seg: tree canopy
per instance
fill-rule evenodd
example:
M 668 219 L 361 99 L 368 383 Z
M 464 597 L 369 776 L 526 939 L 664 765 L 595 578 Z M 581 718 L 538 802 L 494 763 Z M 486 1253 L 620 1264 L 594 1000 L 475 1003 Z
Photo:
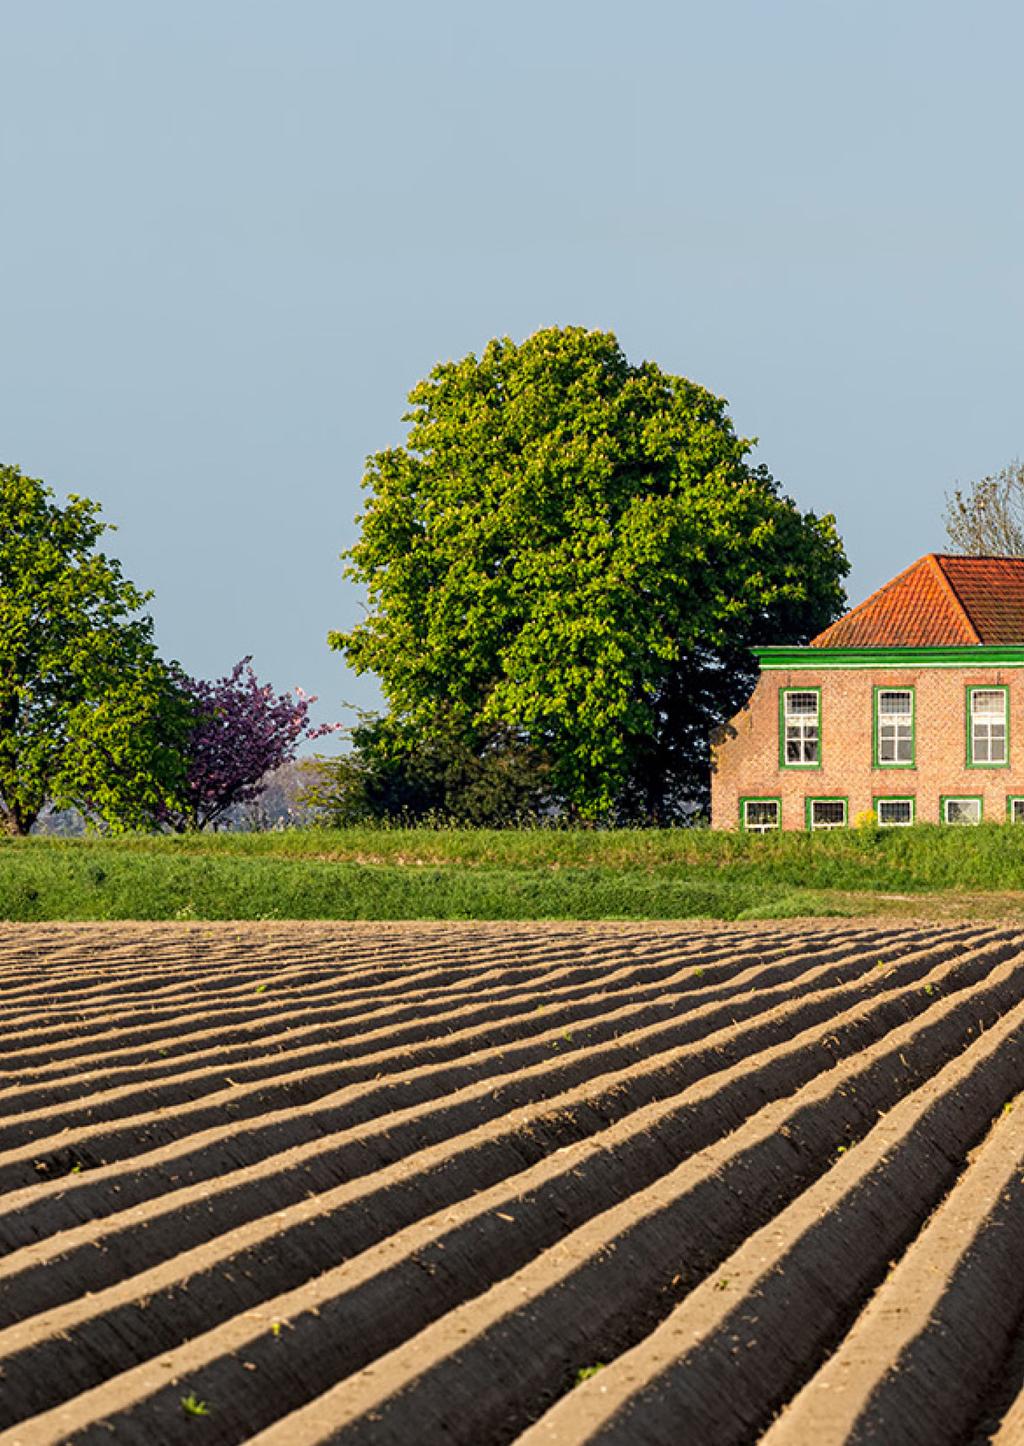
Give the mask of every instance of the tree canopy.
M 494 339 L 481 354 L 437 366 L 411 393 L 407 442 L 370 456 L 363 484 L 368 494 L 359 540 L 345 555 L 347 575 L 367 587 L 370 606 L 364 621 L 329 638 L 357 670 L 377 673 L 396 722 L 427 737 L 438 715 L 472 747 L 500 727 L 548 759 L 551 784 L 567 811 L 578 816 L 669 821 L 706 796 L 709 731 L 735 710 L 752 680 L 751 644 L 802 640 L 834 619 L 843 605 L 842 579 L 848 568 L 833 517 L 801 513 L 765 469 L 748 460 L 753 443 L 736 435 L 722 398 L 649 362 L 629 365 L 613 334 L 574 328 L 542 330 L 521 343 Z
M 177 832 L 198 831 L 218 823 L 229 810 L 259 799 L 269 775 L 293 758 L 302 737 L 317 738 L 336 729 L 332 723 L 313 728 L 309 721 L 310 706 L 318 700 L 300 692 L 297 698 L 288 693 L 275 695 L 270 685 L 260 683 L 247 656 L 225 676 L 212 683 L 179 675 L 178 686 L 191 708 L 192 722 L 182 746 L 187 771 L 177 799 L 158 810 L 157 820 Z
M 177 749 L 189 717 L 152 643 L 152 620 L 140 611 L 148 597 L 123 578 L 119 563 L 96 548 L 106 528 L 96 503 L 72 494 L 61 508 L 50 489 L 11 466 L 0 466 L 0 831 L 27 833 L 48 799 L 62 806 L 85 806 L 100 817 L 141 823 L 150 807 L 171 794 L 182 779 L 184 766 Z

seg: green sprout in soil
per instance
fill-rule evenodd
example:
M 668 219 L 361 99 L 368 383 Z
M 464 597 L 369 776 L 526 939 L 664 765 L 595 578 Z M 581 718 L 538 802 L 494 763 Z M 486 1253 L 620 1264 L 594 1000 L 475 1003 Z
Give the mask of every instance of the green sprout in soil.
M 181 1398 L 181 1407 L 186 1415 L 198 1417 L 210 1415 L 210 1407 L 208 1403 L 198 1398 L 193 1391 L 189 1395 Z
M 604 1363 L 599 1362 L 589 1366 L 583 1367 L 578 1370 L 576 1375 L 574 1384 L 578 1386 L 595 1375 L 604 1368 Z

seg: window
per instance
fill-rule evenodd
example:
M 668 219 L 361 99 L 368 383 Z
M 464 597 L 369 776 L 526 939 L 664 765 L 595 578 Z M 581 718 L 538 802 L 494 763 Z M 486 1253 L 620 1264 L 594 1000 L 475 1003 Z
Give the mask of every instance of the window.
M 743 799 L 741 803 L 741 822 L 744 832 L 764 833 L 780 829 L 781 807 L 781 799 Z
M 782 730 L 780 763 L 787 767 L 820 767 L 820 689 L 783 690 L 781 697 L 781 718 Z
M 944 797 L 941 802 L 942 806 L 942 821 L 948 824 L 973 825 L 980 823 L 982 814 L 982 801 L 980 797 Z
M 807 799 L 807 827 L 812 830 L 838 828 L 845 827 L 847 822 L 847 799 Z
M 914 822 L 915 804 L 914 798 L 875 798 L 874 803 L 878 826 L 883 827 L 911 826 Z
M 912 767 L 914 763 L 914 689 L 888 689 L 876 688 L 874 693 L 875 701 L 875 761 L 877 766 L 892 767 Z
M 1007 687 L 1000 686 L 992 688 L 968 688 L 968 766 L 1005 766 L 1008 760 L 1007 745 Z
M 1012 823 L 1024 823 L 1024 797 L 1020 796 L 1009 796 L 1007 800 L 1007 805 L 1008 821 Z

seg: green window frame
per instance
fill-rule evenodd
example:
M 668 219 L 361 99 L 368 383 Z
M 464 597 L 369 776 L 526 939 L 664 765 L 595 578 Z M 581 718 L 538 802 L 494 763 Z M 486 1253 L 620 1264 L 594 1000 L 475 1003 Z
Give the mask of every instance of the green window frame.
M 844 796 L 815 796 L 805 798 L 805 826 L 808 831 L 821 831 L 848 827 L 849 819 L 849 811 L 848 798 Z M 814 820 L 815 806 L 820 804 L 841 806 L 841 818 L 831 821 L 816 823 Z
M 1010 725 L 1009 711 L 1009 685 L 973 685 L 966 686 L 966 765 L 970 768 L 1009 768 Z M 977 696 L 983 694 L 1002 694 L 1003 706 L 1001 719 L 994 713 L 983 713 L 976 704 Z M 994 759 L 990 755 L 1001 745 L 1002 757 Z
M 916 767 L 916 691 L 914 687 L 886 686 L 876 685 L 873 689 L 873 768 L 903 769 Z M 905 695 L 909 697 L 909 714 L 903 714 L 886 707 L 887 695 Z M 906 757 L 899 757 L 899 753 L 907 753 Z M 909 718 L 906 724 L 901 720 L 905 717 Z M 893 757 L 882 756 L 891 752 Z
M 952 820 L 948 817 L 948 808 L 950 804 L 976 803 L 978 807 L 978 815 L 974 823 L 980 823 L 983 819 L 983 798 L 979 795 L 942 795 L 940 799 L 940 820 L 943 825 L 956 826 L 973 826 L 969 820 L 958 819 Z
M 822 756 L 822 702 L 820 685 L 794 688 L 788 687 L 779 689 L 779 766 L 786 769 L 820 769 Z M 815 700 L 814 710 L 789 705 L 788 699 L 798 697 L 804 700 L 812 696 Z M 790 757 L 791 753 L 802 755 L 813 750 L 814 758 Z
M 1007 821 L 1010 823 L 1024 823 L 1024 795 L 1011 795 L 1007 795 Z
M 780 796 L 744 796 L 739 799 L 739 824 L 741 832 L 761 834 L 781 830 L 782 820 L 782 801 Z M 776 820 L 774 824 L 760 822 L 752 823 L 748 821 L 747 809 L 750 804 L 759 805 L 774 805 L 776 812 Z
M 878 827 L 906 827 L 913 826 L 916 821 L 916 798 L 911 795 L 883 795 L 874 797 L 873 805 Z M 888 804 L 904 804 L 909 805 L 909 816 L 905 821 L 892 819 L 887 820 L 883 819 L 881 806 Z

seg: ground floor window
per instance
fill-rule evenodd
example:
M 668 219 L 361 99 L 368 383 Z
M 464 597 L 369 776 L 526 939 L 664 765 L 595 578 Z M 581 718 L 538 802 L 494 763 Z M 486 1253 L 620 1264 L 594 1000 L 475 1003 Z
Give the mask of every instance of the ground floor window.
M 877 820 L 879 827 L 909 826 L 914 823 L 915 811 L 915 800 L 911 797 L 898 797 L 894 798 L 875 798 L 874 803 Z
M 1013 823 L 1024 823 L 1024 796 L 1008 796 L 1007 805 L 1008 820 Z
M 942 821 L 947 824 L 975 825 L 981 823 L 982 813 L 982 800 L 980 796 L 967 796 L 965 797 L 943 797 L 941 801 L 941 813 Z
M 846 827 L 847 821 L 847 800 L 843 798 L 812 798 L 806 800 L 807 818 L 807 827 L 812 830 Z
M 781 800 L 777 798 L 749 798 L 741 800 L 741 826 L 745 832 L 763 833 L 778 830 L 781 824 Z

